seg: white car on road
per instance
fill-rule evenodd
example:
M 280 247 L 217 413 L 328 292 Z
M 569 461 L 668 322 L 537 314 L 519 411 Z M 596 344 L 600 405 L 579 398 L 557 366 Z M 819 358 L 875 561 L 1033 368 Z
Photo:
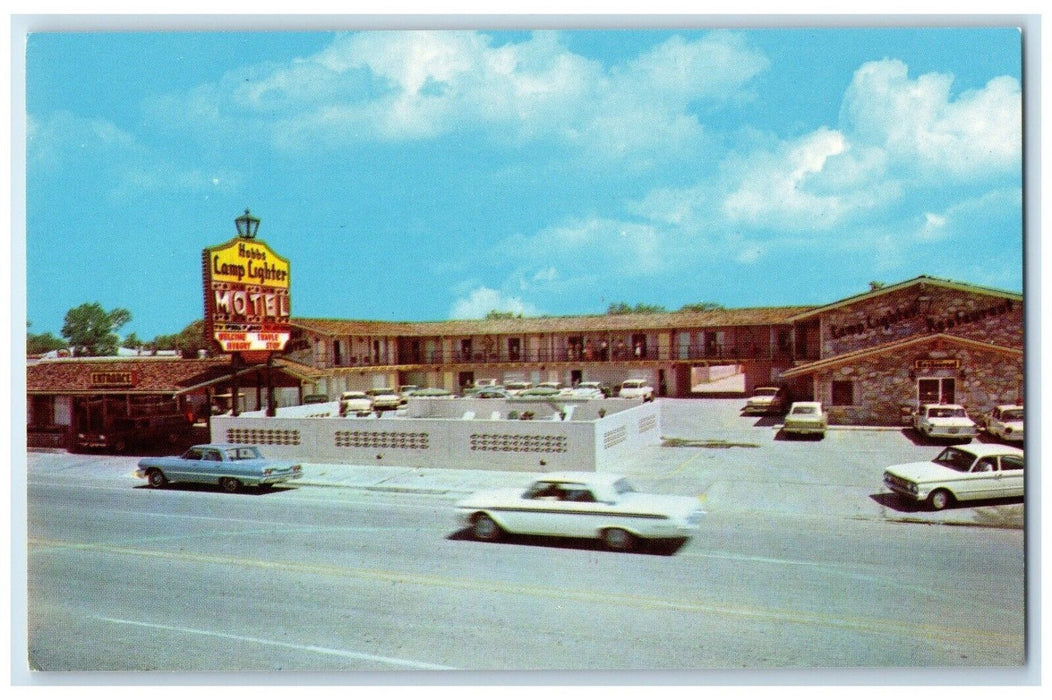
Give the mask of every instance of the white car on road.
M 481 491 L 458 502 L 456 508 L 461 522 L 470 528 L 477 539 L 495 541 L 505 533 L 601 539 L 612 550 L 630 550 L 638 539 L 686 539 L 697 530 L 703 513 L 699 499 L 695 497 L 639 493 L 622 476 L 588 472 L 553 472 L 539 477 L 526 490 L 510 488 Z
M 956 501 L 1024 496 L 1024 452 L 1016 447 L 992 444 L 975 444 L 946 447 L 933 461 L 902 464 L 886 468 L 883 478 L 884 484 L 895 493 L 918 502 L 928 502 L 932 509 L 941 510 Z

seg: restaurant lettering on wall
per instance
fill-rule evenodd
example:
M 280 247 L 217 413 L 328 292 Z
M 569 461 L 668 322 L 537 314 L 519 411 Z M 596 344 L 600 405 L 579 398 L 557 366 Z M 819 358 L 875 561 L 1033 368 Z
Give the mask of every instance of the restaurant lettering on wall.
M 837 340 L 850 335 L 861 335 L 871 330 L 880 329 L 888 331 L 895 326 L 922 315 L 919 303 L 907 304 L 893 311 L 879 316 L 868 315 L 856 323 L 844 325 L 830 324 L 828 333 L 832 339 Z M 1007 299 L 998 304 L 978 310 L 962 311 L 940 315 L 928 315 L 924 320 L 927 332 L 932 333 L 940 332 L 959 326 L 974 323 L 990 317 L 1003 315 L 1012 311 L 1014 307 L 1013 301 Z

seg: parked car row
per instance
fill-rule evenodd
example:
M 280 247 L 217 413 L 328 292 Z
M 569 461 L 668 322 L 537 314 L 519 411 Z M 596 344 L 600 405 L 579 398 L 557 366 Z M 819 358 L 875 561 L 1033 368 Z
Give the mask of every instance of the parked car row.
M 983 430 L 991 437 L 1003 441 L 1023 443 L 1024 439 L 1024 408 L 1020 405 L 1000 405 L 977 420 L 973 420 L 963 405 L 935 403 L 921 405 L 915 411 L 909 412 L 908 418 L 915 431 L 924 438 L 969 442 Z M 828 417 L 821 403 L 813 401 L 799 401 L 790 403 L 788 392 L 784 387 L 766 386 L 755 388 L 742 409 L 742 415 L 786 415 L 782 429 L 784 435 L 824 435 L 828 424 Z
M 654 400 L 655 391 L 645 379 L 629 379 L 620 384 L 616 391 L 607 384 L 597 381 L 583 381 L 571 386 L 564 385 L 560 382 L 548 381 L 535 384 L 524 381 L 509 381 L 502 385 L 490 380 L 484 380 L 474 386 L 465 388 L 462 392 L 464 398 L 504 398 L 525 397 L 544 398 L 559 397 L 591 399 L 607 398 L 616 395 L 621 398 L 640 398 L 646 401 Z

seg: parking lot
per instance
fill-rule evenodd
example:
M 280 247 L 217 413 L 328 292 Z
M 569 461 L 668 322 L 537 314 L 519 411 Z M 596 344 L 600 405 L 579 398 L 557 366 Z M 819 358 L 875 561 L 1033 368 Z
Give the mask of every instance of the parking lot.
M 892 496 L 882 485 L 883 470 L 892 464 L 930 460 L 942 450 L 945 444 L 920 440 L 912 430 L 893 428 L 830 427 L 824 438 L 785 439 L 779 432 L 780 416 L 741 416 L 742 399 L 660 399 L 662 445 L 642 449 L 618 467 L 642 490 L 700 496 L 708 512 L 737 512 L 822 518 L 828 517 L 1017 528 L 1024 526 L 1024 505 L 1020 499 L 975 502 L 935 512 Z M 483 488 L 526 485 L 528 474 L 493 471 L 425 469 L 363 465 L 305 465 L 305 483 L 381 490 L 460 494 Z

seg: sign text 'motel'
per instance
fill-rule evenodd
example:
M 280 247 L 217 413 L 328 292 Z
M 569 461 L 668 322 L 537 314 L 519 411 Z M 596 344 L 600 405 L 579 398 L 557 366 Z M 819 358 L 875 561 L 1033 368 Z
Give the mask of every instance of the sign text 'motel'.
M 224 352 L 277 352 L 283 350 L 290 337 L 290 266 L 288 260 L 276 254 L 263 241 L 235 238 L 225 244 L 203 250 L 203 269 L 206 333 L 218 343 Z

